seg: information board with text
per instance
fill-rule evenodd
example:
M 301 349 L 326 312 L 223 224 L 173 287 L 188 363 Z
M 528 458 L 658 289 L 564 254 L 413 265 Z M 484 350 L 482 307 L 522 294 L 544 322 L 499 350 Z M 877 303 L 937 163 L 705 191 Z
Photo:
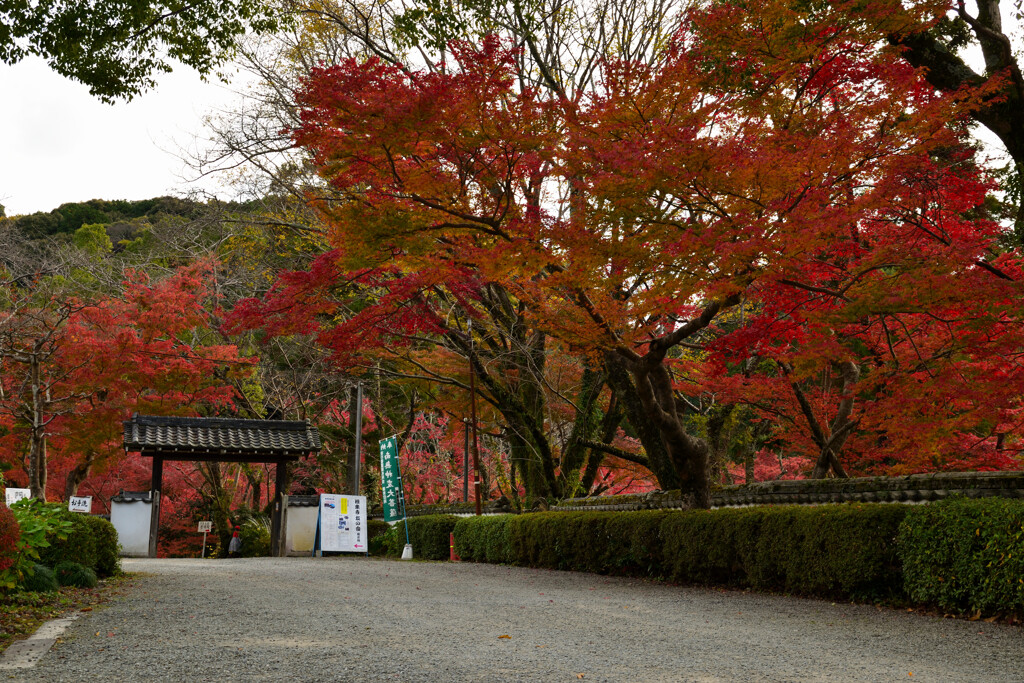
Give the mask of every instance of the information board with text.
M 367 513 L 365 496 L 351 496 L 336 494 L 321 494 L 319 516 L 319 546 L 321 551 L 348 552 L 367 552 Z

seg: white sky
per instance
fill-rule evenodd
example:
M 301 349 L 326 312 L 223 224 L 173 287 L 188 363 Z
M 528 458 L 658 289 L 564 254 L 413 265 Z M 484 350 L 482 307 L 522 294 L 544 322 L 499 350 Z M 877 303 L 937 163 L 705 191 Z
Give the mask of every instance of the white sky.
M 89 95 L 86 87 L 53 73 L 40 58 L 29 58 L 14 66 L 0 65 L 0 202 L 9 216 L 51 210 L 63 203 L 95 199 L 143 199 L 186 191 L 193 186 L 183 179 L 190 173 L 181 159 L 182 149 L 193 145 L 195 135 L 201 132 L 203 116 L 213 109 L 227 106 L 238 97 L 216 79 L 204 84 L 194 70 L 179 65 L 173 73 L 159 77 L 157 88 L 128 102 L 108 105 Z M 215 181 L 204 180 L 202 188 L 230 200 L 230 191 L 217 186 Z

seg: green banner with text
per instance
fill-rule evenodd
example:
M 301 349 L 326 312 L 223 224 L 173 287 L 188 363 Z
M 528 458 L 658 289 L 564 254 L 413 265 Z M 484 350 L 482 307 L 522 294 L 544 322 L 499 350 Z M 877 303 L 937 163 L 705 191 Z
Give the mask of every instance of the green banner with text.
M 383 510 L 384 520 L 388 522 L 396 521 L 404 518 L 404 498 L 400 473 L 397 442 L 397 435 L 380 440 L 381 477 Z

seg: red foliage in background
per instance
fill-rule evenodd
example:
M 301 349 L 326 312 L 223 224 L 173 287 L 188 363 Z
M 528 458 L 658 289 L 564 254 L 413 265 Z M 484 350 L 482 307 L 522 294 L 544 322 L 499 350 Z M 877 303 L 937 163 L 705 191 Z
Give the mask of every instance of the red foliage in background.
M 13 512 L 0 500 L 0 571 L 7 569 L 14 563 L 17 555 L 17 544 L 20 537 L 20 528 Z

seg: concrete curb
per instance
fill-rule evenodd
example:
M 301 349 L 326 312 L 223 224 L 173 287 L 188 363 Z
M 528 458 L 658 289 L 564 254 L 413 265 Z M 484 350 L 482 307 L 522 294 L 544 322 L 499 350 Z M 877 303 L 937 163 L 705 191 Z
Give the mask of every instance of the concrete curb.
M 29 638 L 12 643 L 5 651 L 0 659 L 0 670 L 11 670 L 31 668 L 46 654 L 55 643 L 57 638 L 80 616 L 81 612 L 76 612 L 66 617 L 46 622 L 33 634 Z

